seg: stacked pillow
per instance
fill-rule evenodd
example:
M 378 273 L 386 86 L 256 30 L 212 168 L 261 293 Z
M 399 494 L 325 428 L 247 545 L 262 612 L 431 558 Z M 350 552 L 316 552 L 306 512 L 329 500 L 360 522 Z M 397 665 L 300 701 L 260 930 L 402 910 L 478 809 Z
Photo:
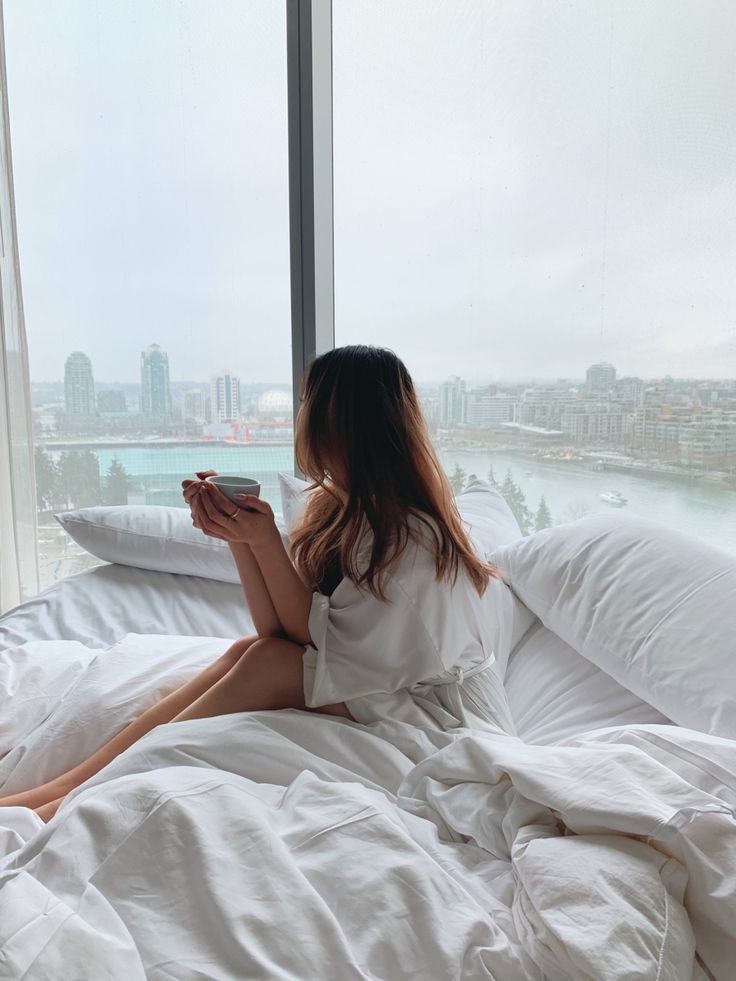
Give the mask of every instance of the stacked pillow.
M 237 584 L 239 577 L 227 543 L 207 536 L 192 525 L 188 507 L 130 506 L 93 507 L 63 512 L 56 515 L 57 521 L 80 546 L 93 555 L 105 561 L 150 570 L 196 576 Z M 461 515 L 468 524 L 471 536 L 478 549 L 484 556 L 519 537 L 521 533 L 514 517 L 501 495 L 487 484 L 472 477 L 464 491 L 456 499 Z M 308 489 L 313 485 L 288 474 L 279 474 L 283 516 L 275 518 L 284 542 L 288 548 L 288 532 L 294 528 L 306 504 Z
M 494 557 L 512 589 L 545 626 L 579 654 L 676 724 L 731 739 L 736 738 L 736 557 L 699 540 L 637 516 L 606 513 L 552 528 L 501 548 Z

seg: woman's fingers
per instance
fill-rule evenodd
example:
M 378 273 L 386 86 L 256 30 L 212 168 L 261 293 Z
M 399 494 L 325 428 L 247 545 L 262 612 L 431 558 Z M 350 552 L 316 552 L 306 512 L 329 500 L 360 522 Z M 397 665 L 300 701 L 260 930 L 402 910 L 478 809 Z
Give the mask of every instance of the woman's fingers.
M 214 537 L 224 541 L 231 541 L 230 537 L 223 533 L 224 528 L 217 524 L 214 520 L 210 518 L 203 504 L 200 503 L 204 495 L 200 495 L 199 499 L 192 504 L 192 520 L 193 526 L 197 528 L 210 537 Z
M 202 480 L 208 477 L 217 475 L 217 472 L 213 470 L 206 470 L 204 471 L 200 471 L 196 472 L 196 476 Z
M 208 493 L 201 493 L 200 500 L 201 507 L 211 525 L 222 530 L 227 530 L 230 521 L 215 505 Z
M 194 480 L 186 480 L 182 482 L 183 496 L 185 500 L 188 504 L 195 500 L 199 493 L 199 490 L 202 486 L 202 482 Z
M 236 503 L 245 508 L 256 511 L 263 514 L 267 514 L 272 513 L 272 509 L 268 503 L 253 495 L 236 494 L 235 499 Z
M 226 516 L 232 514 L 237 506 L 214 484 L 208 482 L 205 488 L 211 502 L 218 508 L 220 512 Z

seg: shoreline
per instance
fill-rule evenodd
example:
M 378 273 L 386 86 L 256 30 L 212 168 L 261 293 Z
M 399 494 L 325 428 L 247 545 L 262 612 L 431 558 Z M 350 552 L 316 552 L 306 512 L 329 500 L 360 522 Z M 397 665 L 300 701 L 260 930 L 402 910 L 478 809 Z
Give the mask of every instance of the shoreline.
M 438 447 L 440 453 L 464 453 L 473 454 L 484 453 L 490 456 L 497 453 L 548 466 L 563 467 L 573 472 L 603 472 L 622 473 L 654 480 L 677 480 L 690 485 L 700 484 L 736 493 L 736 475 L 730 478 L 723 472 L 689 471 L 676 465 L 648 463 L 634 458 L 617 461 L 604 459 L 610 451 L 593 451 L 587 450 L 571 455 L 555 455 L 554 451 L 545 453 L 507 444 L 494 445 L 461 443 L 444 443 Z

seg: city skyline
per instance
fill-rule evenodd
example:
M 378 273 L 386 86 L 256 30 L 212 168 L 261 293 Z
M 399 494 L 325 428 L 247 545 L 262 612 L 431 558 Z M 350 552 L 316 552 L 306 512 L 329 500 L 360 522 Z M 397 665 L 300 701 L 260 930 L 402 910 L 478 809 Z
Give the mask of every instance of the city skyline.
M 713 469 L 732 474 L 736 465 L 736 381 L 715 380 L 681 381 L 668 376 L 656 381 L 621 375 L 611 362 L 595 362 L 586 368 L 584 381 L 572 383 L 569 379 L 543 383 L 470 385 L 459 375 L 451 375 L 436 387 L 418 385 L 422 409 L 430 431 L 486 434 L 484 438 L 511 440 L 520 443 L 593 447 L 649 456 L 661 463 L 706 471 Z M 152 343 L 141 354 L 141 379 L 138 411 L 129 409 L 123 391 L 107 388 L 96 394 L 92 362 L 84 352 L 72 352 L 65 362 L 64 413 L 50 403 L 36 407 L 38 432 L 101 435 L 106 424 L 108 435 L 127 433 L 129 438 L 157 432 L 180 438 L 198 436 L 253 441 L 285 437 L 293 409 L 292 393 L 285 387 L 242 399 L 240 380 L 225 368 L 210 376 L 209 394 L 203 383 L 182 383 L 173 399 L 168 370 L 168 353 Z M 40 417 L 46 407 L 45 423 Z

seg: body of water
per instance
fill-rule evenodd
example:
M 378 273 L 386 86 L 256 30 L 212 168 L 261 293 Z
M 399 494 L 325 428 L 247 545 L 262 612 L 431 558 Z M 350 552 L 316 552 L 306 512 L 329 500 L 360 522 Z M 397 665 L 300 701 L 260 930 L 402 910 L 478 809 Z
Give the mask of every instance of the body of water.
M 611 490 L 619 490 L 628 500 L 625 510 L 656 520 L 736 553 L 736 492 L 706 484 L 662 477 L 650 478 L 631 473 L 591 471 L 582 463 L 546 462 L 498 452 L 442 449 L 439 454 L 449 474 L 457 464 L 464 470 L 485 479 L 491 466 L 498 481 L 502 481 L 508 469 L 524 492 L 528 507 L 534 513 L 543 494 L 556 525 L 587 514 L 609 510 L 611 506 L 602 501 L 600 495 Z M 277 475 L 279 471 L 293 472 L 293 452 L 290 446 L 241 446 L 218 443 L 210 446 L 146 446 L 93 448 L 99 459 L 101 475 L 105 473 L 114 457 L 122 464 L 134 482 L 142 487 L 141 499 L 148 503 L 182 505 L 180 482 L 197 470 L 208 469 L 251 476 L 261 481 L 263 497 L 276 508 L 281 508 Z
M 501 483 L 508 469 L 525 494 L 528 507 L 534 513 L 543 494 L 555 524 L 573 520 L 585 514 L 610 510 L 612 506 L 602 501 L 600 495 L 612 490 L 619 490 L 629 502 L 624 509 L 698 537 L 712 544 L 736 553 L 736 492 L 713 485 L 660 476 L 653 478 L 632 473 L 590 470 L 584 463 L 549 462 L 494 452 L 445 450 L 440 454 L 446 470 L 450 473 L 457 464 L 468 473 L 474 473 L 485 480 L 492 465 L 496 479 Z

